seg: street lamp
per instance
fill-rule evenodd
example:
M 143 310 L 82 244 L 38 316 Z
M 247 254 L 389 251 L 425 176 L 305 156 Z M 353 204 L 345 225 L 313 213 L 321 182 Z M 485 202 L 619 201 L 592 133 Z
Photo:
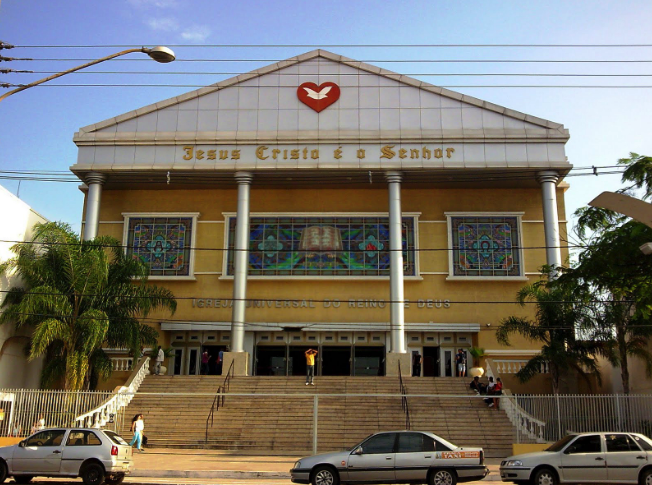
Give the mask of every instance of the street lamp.
M 154 60 L 161 63 L 168 63 L 175 60 L 175 55 L 172 50 L 164 46 L 158 46 L 153 48 L 135 48 L 129 49 L 101 58 L 79 66 L 50 76 L 40 80 L 30 83 L 8 92 L 0 96 L 1 101 L 13 94 L 38 85 L 62 76 L 108 60 L 134 52 L 142 52 L 147 54 Z

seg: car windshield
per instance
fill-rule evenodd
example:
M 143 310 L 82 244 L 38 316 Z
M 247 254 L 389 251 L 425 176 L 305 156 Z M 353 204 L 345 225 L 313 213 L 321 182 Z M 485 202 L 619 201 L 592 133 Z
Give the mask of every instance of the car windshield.
M 569 442 L 577 436 L 578 435 L 569 435 L 554 443 L 543 451 L 552 452 L 557 452 L 564 448 Z
M 116 444 L 121 445 L 128 445 L 128 443 L 120 436 L 114 432 L 105 430 L 104 433 L 107 436 Z

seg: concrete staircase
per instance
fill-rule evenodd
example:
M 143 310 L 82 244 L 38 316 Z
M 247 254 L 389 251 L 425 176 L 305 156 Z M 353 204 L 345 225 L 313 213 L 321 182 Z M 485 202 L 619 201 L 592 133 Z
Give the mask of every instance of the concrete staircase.
M 147 376 L 126 411 L 123 436 L 129 436 L 130 417 L 139 413 L 144 414 L 145 430 L 149 446 L 192 448 L 207 448 L 278 453 L 306 454 L 312 452 L 315 396 L 318 396 L 318 450 L 322 452 L 347 448 L 376 431 L 405 429 L 405 417 L 398 392 L 398 377 L 316 377 L 316 386 L 306 386 L 304 377 L 237 377 L 232 379 L 225 403 L 207 424 L 207 418 L 214 400 L 215 391 L 224 379 L 219 376 Z M 511 454 L 511 445 L 515 439 L 513 427 L 503 412 L 486 406 L 467 386 L 469 379 L 449 378 L 408 378 L 403 379 L 407 388 L 412 430 L 430 431 L 460 446 L 482 446 L 488 457 L 503 457 Z M 418 397 L 419 394 L 437 394 L 439 397 Z M 465 397 L 445 398 L 440 395 L 454 395 Z M 393 396 L 373 396 L 369 394 L 393 394 Z M 327 394 L 347 394 L 343 396 L 332 397 Z

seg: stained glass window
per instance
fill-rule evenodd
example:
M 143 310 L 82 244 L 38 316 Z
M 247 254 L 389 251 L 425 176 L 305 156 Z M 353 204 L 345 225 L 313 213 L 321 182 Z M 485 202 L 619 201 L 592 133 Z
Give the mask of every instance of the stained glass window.
M 452 233 L 452 244 L 453 276 L 492 277 L 517 277 L 522 275 L 519 245 L 518 218 L 514 216 L 500 217 L 450 216 L 450 226 Z
M 282 217 L 266 216 L 250 218 L 249 261 L 248 274 L 252 276 L 389 276 L 390 266 L 389 237 L 389 219 L 385 217 L 340 217 Z M 404 217 L 402 225 L 404 272 L 406 276 L 415 276 L 415 222 L 413 217 Z M 233 264 L 236 218 L 232 216 L 229 220 L 228 253 L 228 275 L 234 275 Z
M 190 255 L 193 217 L 129 217 L 128 222 L 128 230 L 127 253 L 146 264 L 150 269 L 150 276 L 190 276 Z

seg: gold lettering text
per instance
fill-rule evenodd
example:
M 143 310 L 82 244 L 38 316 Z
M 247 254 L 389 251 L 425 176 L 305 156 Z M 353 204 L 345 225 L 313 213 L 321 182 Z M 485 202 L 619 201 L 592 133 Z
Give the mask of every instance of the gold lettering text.
M 381 148 L 381 154 L 380 158 L 392 159 L 396 154 L 392 149 L 396 145 L 386 145 Z
M 444 158 L 443 157 L 443 150 L 439 148 L 438 148 L 434 150 L 434 157 L 438 159 Z
M 294 149 L 292 150 L 291 151 L 291 159 L 299 159 L 299 149 Z
M 184 160 L 191 160 L 193 157 L 193 153 L 194 147 L 190 146 L 184 146 L 183 149 L 185 153 L 185 154 L 183 157 Z
M 229 154 L 228 150 L 220 150 L 219 152 L 219 156 L 220 160 L 225 160 L 228 158 Z
M 256 150 L 256 157 L 261 160 L 264 160 L 268 158 L 269 157 L 264 154 L 268 147 L 266 146 L 259 146 Z
M 277 149 L 273 149 L 272 152 L 272 157 L 275 161 L 276 160 L 278 155 L 281 151 Z
M 308 148 L 304 148 L 303 151 L 303 158 L 304 160 L 307 159 L 308 153 Z
M 416 159 L 420 158 L 420 154 L 419 150 L 415 149 L 410 149 L 410 158 L 412 159 Z
M 318 159 L 319 157 L 319 151 L 318 149 L 315 149 L 311 150 L 311 158 L 314 159 Z
M 210 160 L 216 160 L 216 150 L 208 150 L 207 154 L 207 158 Z
M 430 159 L 431 157 L 431 150 L 430 150 L 425 147 L 424 146 L 422 150 L 423 158 L 426 159 Z
M 196 153 L 196 159 L 200 160 L 204 158 L 204 153 L 206 153 L 202 150 L 198 150 L 194 153 Z
M 237 149 L 236 150 L 232 150 L 231 154 L 231 158 L 235 160 L 239 160 L 240 158 L 240 154 L 241 150 Z
M 403 159 L 407 157 L 407 150 L 405 149 L 399 149 L 399 158 Z
M 365 149 L 358 149 L 357 152 L 357 158 L 360 159 L 364 159 L 366 155 L 366 153 Z
M 446 148 L 447 158 L 451 158 L 452 154 L 453 152 L 454 154 L 455 150 L 454 148 Z
M 334 155 L 333 155 L 335 159 L 341 159 L 342 157 L 342 150 L 340 146 L 338 149 L 334 150 Z

